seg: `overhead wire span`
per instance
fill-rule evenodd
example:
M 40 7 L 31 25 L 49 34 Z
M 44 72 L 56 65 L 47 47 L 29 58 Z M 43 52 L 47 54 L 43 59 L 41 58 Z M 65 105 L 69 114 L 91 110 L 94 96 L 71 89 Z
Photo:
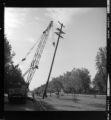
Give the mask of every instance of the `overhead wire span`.
M 35 47 L 37 45 L 38 41 L 38 39 L 34 44 L 29 50 L 25 56 L 25 57 L 20 60 L 20 62 L 15 66 L 17 67 L 24 61 L 26 60 L 28 56 Z M 39 37 L 39 39 L 40 39 L 40 38 Z

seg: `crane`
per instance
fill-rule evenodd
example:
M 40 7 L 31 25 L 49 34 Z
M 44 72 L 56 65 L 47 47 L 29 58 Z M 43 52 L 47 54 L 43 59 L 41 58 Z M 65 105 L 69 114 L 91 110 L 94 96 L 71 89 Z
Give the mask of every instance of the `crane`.
M 38 70 L 38 65 L 42 54 L 46 43 L 50 32 L 50 28 L 51 29 L 53 25 L 53 21 L 51 21 L 47 28 L 44 30 L 42 35 L 40 39 L 40 41 L 36 49 L 36 51 L 34 55 L 33 59 L 28 70 L 23 74 L 23 76 L 24 78 L 27 74 L 27 77 L 26 82 L 28 86 L 26 87 L 28 87 L 33 77 L 36 70 L 37 68 Z M 36 46 L 37 42 L 34 44 L 34 45 L 29 51 L 26 56 L 29 54 L 30 54 L 31 50 Z M 20 63 L 21 63 L 21 62 L 26 60 L 26 58 L 23 58 Z M 15 66 L 18 67 L 19 63 L 18 65 Z
M 29 85 L 33 77 L 36 70 L 37 68 L 38 70 L 38 65 L 43 51 L 47 40 L 49 35 L 50 30 L 53 24 L 53 21 L 51 21 L 49 25 L 43 33 L 43 36 L 42 34 L 41 39 L 39 43 L 34 56 L 32 61 L 30 65 L 30 67 L 28 71 L 28 74 L 26 82 L 27 82 Z M 25 74 L 23 76 L 27 74 L 25 72 Z

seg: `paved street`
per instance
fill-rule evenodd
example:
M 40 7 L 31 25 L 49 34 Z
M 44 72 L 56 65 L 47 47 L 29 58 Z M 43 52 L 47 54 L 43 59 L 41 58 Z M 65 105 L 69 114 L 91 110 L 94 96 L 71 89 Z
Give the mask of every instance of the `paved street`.
M 12 104 L 8 101 L 7 97 L 5 97 L 5 101 L 4 108 L 5 111 L 62 111 L 60 110 L 67 111 L 105 111 L 106 106 L 105 101 L 106 97 L 102 95 L 103 96 L 99 96 L 99 94 L 95 99 L 94 95 L 78 95 L 77 100 L 78 101 L 74 101 L 74 99 L 72 95 L 68 95 L 60 96 L 60 98 L 56 98 L 58 97 L 56 95 L 48 96 L 47 98 L 43 99 L 42 98 L 42 97 L 35 95 L 34 98 L 35 98 L 34 101 L 31 97 L 27 98 L 26 103 L 16 102 Z
M 28 98 L 25 103 L 19 102 L 9 103 L 8 98 L 7 96 L 3 97 L 5 98 L 4 101 L 4 111 L 45 111 L 52 110 L 50 111 L 54 110 L 50 105 L 46 104 L 42 98 L 35 96 L 35 101 L 32 100 L 34 99 Z

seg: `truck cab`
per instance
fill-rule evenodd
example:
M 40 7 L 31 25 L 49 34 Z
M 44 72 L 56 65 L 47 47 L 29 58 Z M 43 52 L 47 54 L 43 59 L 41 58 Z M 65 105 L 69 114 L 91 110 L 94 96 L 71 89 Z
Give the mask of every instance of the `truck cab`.
M 8 90 L 8 98 L 9 102 L 12 102 L 14 100 L 25 100 L 27 97 L 27 89 L 26 85 L 22 85 L 19 81 L 18 83 L 11 85 L 10 86 Z M 10 84 L 11 84 L 11 83 L 10 82 Z

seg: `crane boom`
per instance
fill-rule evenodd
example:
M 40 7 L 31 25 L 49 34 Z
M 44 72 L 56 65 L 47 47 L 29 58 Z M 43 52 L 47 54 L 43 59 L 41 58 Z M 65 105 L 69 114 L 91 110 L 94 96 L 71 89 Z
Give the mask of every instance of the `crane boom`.
M 26 82 L 29 84 L 27 85 L 29 85 L 33 77 L 36 70 L 37 67 L 38 69 L 38 65 L 42 54 L 47 40 L 49 35 L 50 30 L 53 24 L 53 22 L 52 20 L 46 29 L 43 33 L 41 37 L 41 39 L 38 45 L 35 53 L 32 61 L 30 65 L 30 67 L 23 75 L 24 77 L 27 73 L 28 74 Z

